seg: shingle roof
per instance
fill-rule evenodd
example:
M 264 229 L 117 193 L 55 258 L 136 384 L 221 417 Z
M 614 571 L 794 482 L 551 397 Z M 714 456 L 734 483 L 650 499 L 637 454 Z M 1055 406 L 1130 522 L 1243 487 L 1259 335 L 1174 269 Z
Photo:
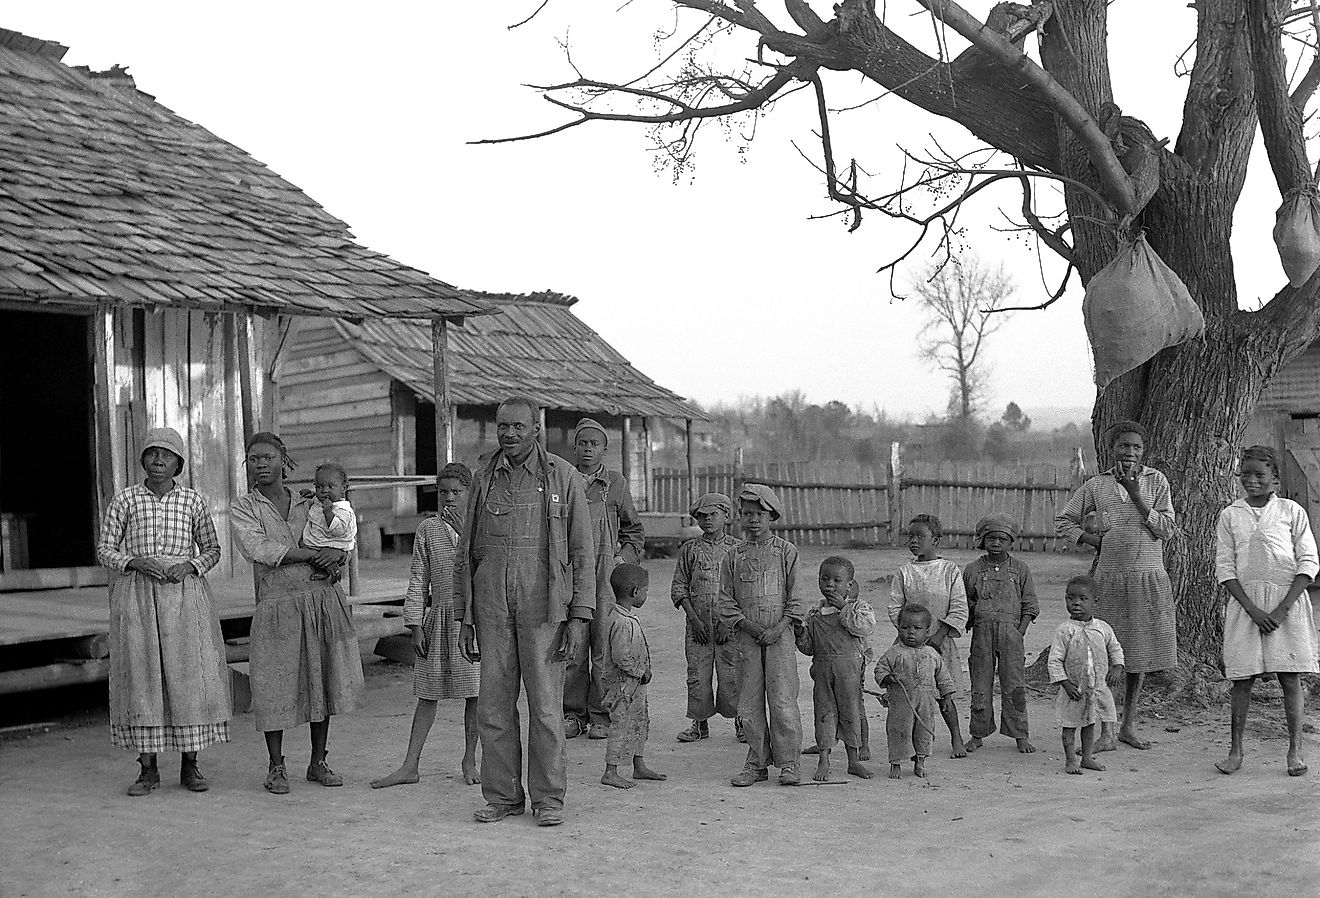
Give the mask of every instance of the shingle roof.
M 451 403 L 463 405 L 494 405 L 514 393 L 524 394 L 548 408 L 613 414 L 705 419 L 702 412 L 644 375 L 570 310 L 577 298 L 544 292 L 527 295 L 476 293 L 477 298 L 492 305 L 494 312 L 450 329 L 448 362 Z M 336 321 L 336 328 L 368 359 L 421 396 L 434 400 L 430 328 L 424 323 L 381 320 L 354 324 Z
M 0 28 L 0 301 L 83 307 L 98 302 L 147 306 L 168 305 L 220 310 L 244 306 L 311 315 L 429 317 L 479 314 L 486 308 L 466 292 L 355 243 L 348 228 L 301 191 L 237 147 L 185 120 L 140 91 L 122 68 L 98 74 L 60 62 L 67 48 Z

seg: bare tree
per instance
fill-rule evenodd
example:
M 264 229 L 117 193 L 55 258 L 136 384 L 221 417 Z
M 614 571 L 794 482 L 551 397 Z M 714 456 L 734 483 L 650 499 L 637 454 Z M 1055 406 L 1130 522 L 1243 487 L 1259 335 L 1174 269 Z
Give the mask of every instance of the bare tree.
M 1219 509 L 1234 497 L 1227 471 L 1263 390 L 1275 374 L 1320 336 L 1320 276 L 1295 288 L 1284 284 L 1259 310 L 1239 310 L 1230 237 L 1258 127 L 1281 196 L 1315 196 L 1316 188 L 1304 130 L 1320 80 L 1320 59 L 1309 0 L 1196 0 L 1197 32 L 1191 47 L 1168 34 L 1168 57 L 1187 80 L 1181 127 L 1171 144 L 1115 104 L 1108 39 L 1109 0 L 1044 0 L 997 4 L 983 22 L 952 0 L 840 0 L 827 20 L 804 0 L 785 0 L 769 15 L 756 0 L 669 0 L 677 26 L 658 60 L 639 61 L 637 78 L 621 83 L 585 77 L 544 89 L 546 99 L 569 114 L 551 133 L 597 121 L 633 122 L 666 129 L 665 151 L 682 160 L 703 122 L 761 115 L 795 90 L 809 90 L 818 113 L 816 162 L 828 193 L 855 229 L 866 215 L 879 214 L 912 224 L 916 238 L 901 261 L 934 236 L 937 257 L 948 258 L 962 205 L 1006 184 L 1021 190 L 1017 224 L 1087 282 L 1139 231 L 1189 289 L 1207 321 L 1205 338 L 1168 350 L 1111 384 L 1097 398 L 1092 427 L 1099 441 L 1112 421 L 1140 418 L 1153 433 L 1149 455 L 1170 477 L 1183 537 L 1168 544 L 1165 560 L 1179 601 L 1179 643 L 1205 658 L 1217 658 L 1222 610 L 1214 578 L 1214 526 Z M 913 155 L 897 184 L 870 189 L 865 164 L 837 161 L 830 121 L 850 111 L 830 108 L 826 92 L 860 79 L 877 89 L 962 126 L 984 145 L 980 152 Z M 933 27 L 939 50 L 928 55 L 899 32 Z M 1042 193 L 1062 191 L 1058 218 L 1041 212 Z M 739 41 L 738 53 L 710 62 L 708 48 Z M 926 20 L 904 14 L 906 6 L 925 8 Z M 878 142 L 895 140 L 889 130 L 875 134 Z M 772 184 L 748 183 L 748 190 L 774 189 Z M 1063 294 L 1060 286 L 1041 306 Z
M 932 264 L 923 277 L 913 283 L 912 288 L 925 313 L 925 322 L 919 334 L 919 348 L 922 356 L 951 379 L 950 417 L 970 419 L 978 413 L 985 397 L 988 378 L 983 352 L 987 341 L 1004 323 L 1006 316 L 999 314 L 1013 294 L 1013 284 L 1001 268 L 989 269 L 973 255 L 964 255 L 959 261 L 949 265 Z

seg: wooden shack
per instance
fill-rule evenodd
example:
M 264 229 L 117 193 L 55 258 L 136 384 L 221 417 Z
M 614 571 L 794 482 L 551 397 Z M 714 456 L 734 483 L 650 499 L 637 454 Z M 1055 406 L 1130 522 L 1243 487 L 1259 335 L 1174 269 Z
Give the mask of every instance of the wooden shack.
M 705 420 L 698 408 L 648 378 L 571 311 L 576 298 L 545 291 L 527 295 L 473 293 L 492 311 L 450 332 L 447 366 L 451 401 L 452 457 L 473 465 L 480 454 L 493 448 L 496 404 L 513 393 L 524 394 L 543 406 L 548 449 L 571 458 L 571 431 L 581 416 L 594 416 L 611 431 L 606 464 L 628 475 L 639 509 L 646 510 L 651 486 L 650 421 L 657 419 Z M 437 469 L 435 394 L 430 332 L 424 324 L 404 321 L 309 320 L 299 324 L 278 384 L 279 420 L 291 452 L 311 463 L 334 459 L 355 475 L 433 474 Z M 386 491 L 363 491 L 354 497 L 355 508 L 386 538 L 412 534 L 425 511 L 434 510 L 435 494 L 416 487 Z
M 1279 453 L 1283 469 L 1281 473 L 1282 494 L 1299 502 L 1308 511 L 1314 530 L 1320 523 L 1320 341 L 1317 341 L 1276 375 L 1262 396 L 1244 439 L 1244 445 L 1261 444 L 1274 446 Z
M 278 424 L 272 397 L 298 320 L 358 322 L 381 318 L 460 320 L 485 309 L 473 296 L 355 243 L 347 225 L 246 153 L 154 101 L 119 67 L 103 73 L 63 65 L 64 46 L 0 29 L 0 590 L 65 587 L 106 581 L 93 552 L 101 510 L 113 494 L 138 478 L 138 444 L 147 428 L 171 425 L 183 434 L 189 450 L 183 481 L 202 492 L 210 502 L 226 550 L 215 578 L 246 570 L 227 544 L 229 500 L 248 489 L 242 465 L 244 435 Z

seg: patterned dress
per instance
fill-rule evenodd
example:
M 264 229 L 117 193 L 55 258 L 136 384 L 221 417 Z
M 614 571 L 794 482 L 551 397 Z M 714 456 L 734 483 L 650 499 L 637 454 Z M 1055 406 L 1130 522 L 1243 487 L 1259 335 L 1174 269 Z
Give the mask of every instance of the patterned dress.
M 1174 535 L 1176 525 L 1169 484 L 1161 472 L 1144 466 L 1139 476 L 1139 492 L 1150 512 L 1144 519 L 1124 487 L 1118 481 L 1113 470 L 1088 479 L 1071 498 L 1064 510 L 1055 517 L 1057 533 L 1076 543 L 1083 534 L 1083 520 L 1088 513 L 1098 511 L 1107 518 L 1110 528 L 1104 535 L 1095 575 L 1098 585 L 1095 614 L 1110 624 L 1124 649 L 1128 673 L 1147 673 L 1171 668 L 1177 665 L 1175 602 L 1163 559 L 1163 543 Z
M 1220 512 L 1217 530 L 1217 581 L 1239 580 L 1247 596 L 1264 611 L 1270 612 L 1280 604 L 1297 574 L 1315 577 L 1320 570 L 1316 544 L 1305 510 L 1295 502 L 1275 496 L 1262 508 L 1254 508 L 1241 498 Z M 1289 610 L 1283 625 L 1270 634 L 1263 634 L 1238 602 L 1230 596 L 1225 613 L 1223 651 L 1225 675 L 1229 680 L 1244 679 L 1266 672 L 1317 673 L 1317 636 L 1312 604 L 1305 589 Z
M 408 587 L 404 605 L 404 621 L 407 626 L 421 626 L 427 656 L 414 662 L 413 692 L 418 698 L 429 700 L 476 698 L 479 691 L 480 665 L 467 662 L 462 656 L 459 645 L 459 626 L 454 617 L 453 590 L 453 561 L 459 537 L 454 527 L 440 517 L 431 517 L 422 522 L 416 533 Z
M 957 695 L 965 688 L 965 678 L 955 639 L 965 632 L 968 622 L 968 599 L 961 568 L 949 559 L 938 558 L 928 561 L 913 561 L 903 564 L 891 581 L 891 595 L 887 610 L 890 621 L 897 627 L 899 613 L 904 606 L 910 604 L 922 605 L 930 611 L 932 616 L 931 635 L 940 622 L 947 624 L 953 631 L 942 643 L 940 650 Z
M 228 723 L 232 708 L 221 627 L 205 575 L 219 562 L 221 552 L 213 520 L 200 493 L 176 484 L 161 497 L 139 484 L 116 494 L 105 513 L 97 553 L 100 563 L 114 572 L 110 590 L 110 726 L 113 745 L 140 752 L 196 751 L 215 743 L 229 741 Z M 135 557 L 154 558 L 167 568 L 182 561 L 191 563 L 196 572 L 176 584 L 126 569 Z

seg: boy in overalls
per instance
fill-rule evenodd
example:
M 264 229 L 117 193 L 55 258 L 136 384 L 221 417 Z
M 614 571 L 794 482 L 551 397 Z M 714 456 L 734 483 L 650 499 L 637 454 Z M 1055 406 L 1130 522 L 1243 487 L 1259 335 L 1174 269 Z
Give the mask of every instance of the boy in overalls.
M 965 745 L 968 753 L 979 749 L 984 738 L 996 732 L 992 694 L 997 667 L 1001 694 L 1000 733 L 1015 739 L 1019 752 L 1028 753 L 1036 751 L 1028 738 L 1024 645 L 1024 634 L 1039 613 L 1039 605 L 1030 570 L 1024 562 L 1008 553 L 1017 533 L 1016 525 L 1005 514 L 990 514 L 980 520 L 976 526 L 977 545 L 987 553 L 968 564 L 963 573 L 968 601 L 969 629 L 972 633 L 969 661 L 972 697 L 971 702 L 970 741 Z
M 671 587 L 671 598 L 675 606 L 685 612 L 685 652 L 687 664 L 687 714 L 692 726 L 678 734 L 677 741 L 687 743 L 709 738 L 708 720 L 716 714 L 735 719 L 735 734 L 740 742 L 745 740 L 737 713 L 739 694 L 739 654 L 735 634 L 717 614 L 721 561 L 740 540 L 725 532 L 732 515 L 732 502 L 721 493 L 706 493 L 694 502 L 689 512 L 702 531 L 701 536 L 687 540 L 679 550 Z
M 770 524 L 781 517 L 781 506 L 775 494 L 765 485 L 753 484 L 743 487 L 737 498 L 745 539 L 726 555 L 721 564 L 719 607 L 721 621 L 736 632 L 741 658 L 742 683 L 738 711 L 749 747 L 744 769 L 730 780 L 733 786 L 748 786 L 767 779 L 771 763 L 780 768 L 780 785 L 798 785 L 802 733 L 798 700 L 799 684 L 795 643 L 791 628 L 794 623 L 801 625 L 806 615 L 805 603 L 795 590 L 798 556 L 795 545 L 771 534 Z

